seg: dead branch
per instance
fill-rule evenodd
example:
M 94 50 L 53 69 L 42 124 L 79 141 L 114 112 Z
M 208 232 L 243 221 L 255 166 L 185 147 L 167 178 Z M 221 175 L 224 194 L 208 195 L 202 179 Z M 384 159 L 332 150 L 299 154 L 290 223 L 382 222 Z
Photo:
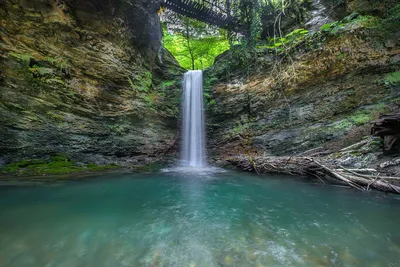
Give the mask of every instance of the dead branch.
M 358 169 L 351 169 L 336 165 L 330 165 L 322 161 L 318 158 L 306 157 L 292 157 L 294 156 L 280 157 L 269 156 L 259 157 L 237 156 L 236 157 L 228 159 L 229 162 L 245 171 L 256 172 L 261 175 L 268 173 L 282 173 L 291 175 L 310 176 L 314 177 L 325 183 L 324 179 L 333 179 L 346 184 L 358 190 L 363 191 L 369 190 L 370 188 L 387 192 L 400 193 L 400 186 L 389 182 L 390 180 L 399 181 L 400 177 L 395 177 L 382 175 L 372 168 Z

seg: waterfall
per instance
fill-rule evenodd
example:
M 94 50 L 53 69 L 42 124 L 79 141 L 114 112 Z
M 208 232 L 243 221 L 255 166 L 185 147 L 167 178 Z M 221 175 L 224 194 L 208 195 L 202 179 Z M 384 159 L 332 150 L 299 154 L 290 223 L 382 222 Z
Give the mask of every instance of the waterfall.
M 205 167 L 205 142 L 204 119 L 203 88 L 203 75 L 202 71 L 196 70 L 194 71 L 189 71 L 184 74 L 183 87 L 183 110 L 182 133 L 182 145 L 181 158 L 185 166 L 198 167 Z
M 326 6 L 325 5 L 323 0 L 313 0 L 313 4 L 314 10 L 310 11 L 311 17 L 311 18 L 306 24 L 309 28 L 310 31 L 315 32 L 319 30 L 321 26 L 322 26 L 333 21 L 329 16 L 329 12 Z

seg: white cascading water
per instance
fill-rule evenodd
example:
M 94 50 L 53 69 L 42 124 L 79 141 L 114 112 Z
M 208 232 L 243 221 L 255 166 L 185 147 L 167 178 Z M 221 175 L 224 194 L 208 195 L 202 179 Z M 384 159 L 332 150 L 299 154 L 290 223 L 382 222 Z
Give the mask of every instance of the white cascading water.
M 329 14 L 328 10 L 323 3 L 325 1 L 319 0 L 313 0 L 313 4 L 314 10 L 311 11 L 311 18 L 306 24 L 309 28 L 310 31 L 315 32 L 319 30 L 321 26 L 322 26 L 333 21 L 330 17 Z
M 183 87 L 183 112 L 182 135 L 182 148 L 181 155 L 184 166 L 199 167 L 203 167 L 206 165 L 205 160 L 205 142 L 204 119 L 203 86 L 203 73 L 199 70 L 195 70 L 193 71 L 189 71 L 184 74 Z

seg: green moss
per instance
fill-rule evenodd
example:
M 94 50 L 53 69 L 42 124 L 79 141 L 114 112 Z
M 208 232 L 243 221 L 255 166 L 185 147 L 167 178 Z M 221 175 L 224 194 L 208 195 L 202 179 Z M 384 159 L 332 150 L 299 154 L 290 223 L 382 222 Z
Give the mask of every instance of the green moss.
M 66 155 L 59 153 L 58 153 L 50 158 L 52 159 L 50 160 L 55 161 L 68 161 L 68 157 Z
M 335 129 L 346 129 L 350 128 L 353 124 L 348 120 L 344 120 L 334 126 Z
M 60 121 L 58 122 L 64 121 L 64 116 L 62 116 L 62 115 L 49 111 L 46 113 L 48 117 L 56 121 Z
M 10 56 L 18 60 L 18 61 L 23 63 L 24 65 L 29 66 L 30 62 L 30 61 L 33 57 L 31 55 L 27 54 L 23 54 L 15 53 L 11 52 L 10 54 L 9 52 L 9 57 Z
M 397 5 L 392 8 L 388 11 L 388 18 L 389 20 L 393 20 L 395 23 L 397 20 L 397 25 L 400 18 L 400 3 L 397 4 Z
M 15 173 L 22 169 L 27 168 L 33 166 L 39 166 L 45 164 L 46 164 L 46 162 L 41 160 L 30 160 L 26 159 L 19 162 L 17 162 L 11 163 L 0 169 L 4 172 L 9 173 Z
M 367 123 L 373 120 L 373 117 L 369 114 L 361 113 L 361 112 L 359 113 L 354 115 L 349 118 L 352 121 L 357 125 L 362 125 Z
M 172 81 L 166 80 L 168 81 L 164 81 L 160 84 L 160 88 L 163 90 L 170 87 L 175 86 L 176 82 L 177 81 Z
M 376 118 L 383 113 L 388 112 L 389 110 L 388 106 L 384 104 L 380 103 L 375 105 L 372 109 L 367 109 L 355 112 L 350 117 L 349 115 L 348 120 L 359 126 L 370 122 Z
M 218 81 L 218 78 L 215 77 L 210 75 L 210 76 L 207 75 L 204 81 L 204 87 L 205 91 L 210 91 L 212 86 Z
M 341 53 L 343 52 L 339 52 L 338 57 L 337 56 L 338 60 L 342 60 L 348 56 L 348 53 L 347 52 Z
M 395 72 L 391 73 L 390 73 L 385 76 L 384 80 L 385 84 L 394 86 L 400 84 L 400 71 Z
M 50 68 L 45 67 L 41 67 L 37 65 L 32 66 L 34 67 L 29 68 L 29 71 L 33 73 L 34 77 L 38 77 L 51 76 L 53 74 L 53 70 Z
M 149 71 L 145 71 L 144 74 L 147 80 L 152 80 L 152 76 L 153 77 L 151 72 Z
M 25 176 L 53 175 L 74 173 L 78 172 L 95 171 L 101 171 L 119 168 L 119 166 L 115 165 L 98 165 L 94 164 L 80 165 L 78 166 L 74 161 L 69 159 L 66 155 L 60 154 L 56 154 L 46 161 L 42 160 L 29 160 L 29 159 L 18 162 L 11 163 L 2 168 L 0 168 L 0 172 L 6 174 Z
M 390 102 L 398 106 L 400 106 L 400 97 L 390 100 Z
M 247 131 L 251 129 L 250 128 L 254 125 L 251 123 L 245 123 L 243 124 L 238 124 L 235 128 L 234 127 L 231 131 L 230 135 L 233 137 L 238 134 L 242 134 Z
M 370 28 L 375 27 L 377 26 L 378 18 L 373 16 L 368 15 L 364 16 L 362 15 L 358 15 L 360 16 L 357 16 L 353 19 L 351 21 L 350 20 L 348 25 L 359 25 L 366 28 Z M 350 16 L 352 16 L 351 14 Z
M 393 36 L 393 32 L 397 32 L 399 27 L 400 15 L 400 4 L 397 4 L 397 5 L 389 10 L 385 19 L 376 21 L 376 25 L 375 28 L 379 29 L 380 34 L 388 38 L 392 38 Z
M 69 66 L 68 62 L 64 59 L 58 56 L 54 57 L 47 57 L 46 60 L 54 66 L 61 70 L 64 70 L 69 68 Z
M 135 93 L 146 93 L 152 88 L 153 82 L 153 77 L 151 72 L 150 71 L 146 71 L 140 73 L 132 78 L 128 76 L 127 80 L 130 86 Z
M 65 82 L 58 77 L 54 77 L 56 78 L 46 79 L 46 83 L 51 84 L 65 85 Z

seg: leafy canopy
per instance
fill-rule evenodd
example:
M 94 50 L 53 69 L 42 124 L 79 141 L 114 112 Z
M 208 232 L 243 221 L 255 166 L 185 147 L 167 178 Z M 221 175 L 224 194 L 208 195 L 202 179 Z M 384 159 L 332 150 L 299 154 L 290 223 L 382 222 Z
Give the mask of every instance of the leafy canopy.
M 203 69 L 211 66 L 214 62 L 215 57 L 229 49 L 229 43 L 226 37 L 226 33 L 224 30 L 218 29 L 205 23 L 174 14 L 170 14 L 163 25 L 164 38 L 163 39 L 163 44 L 175 57 L 182 67 L 189 69 Z

